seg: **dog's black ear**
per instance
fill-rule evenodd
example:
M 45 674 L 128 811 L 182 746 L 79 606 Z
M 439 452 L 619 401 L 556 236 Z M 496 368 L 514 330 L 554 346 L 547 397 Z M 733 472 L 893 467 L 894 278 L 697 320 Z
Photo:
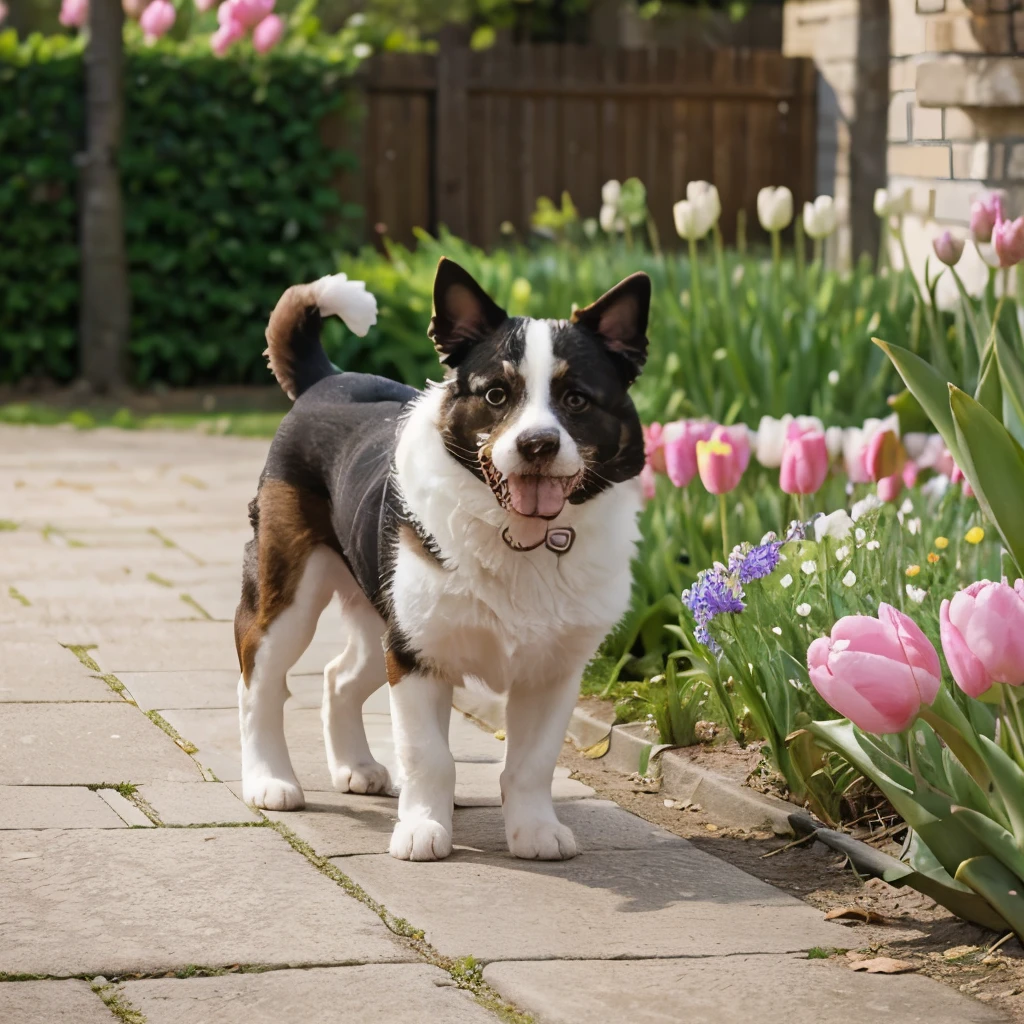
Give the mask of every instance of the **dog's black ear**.
M 592 331 L 599 336 L 609 352 L 616 356 L 624 367 L 629 385 L 638 376 L 647 358 L 648 341 L 646 334 L 651 294 L 651 281 L 646 273 L 638 272 L 626 278 L 589 306 L 576 310 L 572 316 L 572 321 Z
M 507 313 L 493 301 L 466 270 L 443 256 L 438 263 L 433 289 L 433 313 L 428 331 L 442 364 L 452 368 L 460 361 L 471 346 L 481 340 L 507 320 Z

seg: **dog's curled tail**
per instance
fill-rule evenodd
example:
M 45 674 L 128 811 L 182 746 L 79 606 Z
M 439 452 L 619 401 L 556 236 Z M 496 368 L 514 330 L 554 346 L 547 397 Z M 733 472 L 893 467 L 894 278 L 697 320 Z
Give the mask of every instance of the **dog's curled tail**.
M 375 297 L 367 291 L 364 282 L 350 280 L 342 273 L 324 277 L 312 283 L 292 286 L 283 293 L 270 317 L 266 331 L 267 347 L 264 353 L 270 369 L 287 395 L 293 400 L 321 379 L 339 372 L 327 357 L 320 340 L 322 317 L 332 315 L 338 315 L 350 330 L 362 338 L 377 321 L 377 305 Z

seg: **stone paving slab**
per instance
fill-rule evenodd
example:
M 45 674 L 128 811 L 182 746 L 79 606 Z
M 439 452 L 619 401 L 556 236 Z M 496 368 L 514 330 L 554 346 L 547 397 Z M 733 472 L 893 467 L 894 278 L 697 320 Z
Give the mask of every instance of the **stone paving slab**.
M 41 829 L 122 828 L 127 825 L 97 793 L 81 786 L 54 787 L 46 786 L 0 786 L 0 830 Z
M 299 965 L 415 959 L 381 925 L 379 918 L 323 875 L 271 828 L 92 830 L 0 833 L 0 891 L 19 894 L 17 900 L 7 900 L 0 921 L 0 972 L 115 975 L 166 971 L 190 964 L 220 966 L 236 964 Z
M 120 702 L 121 698 L 101 679 L 84 667 L 75 654 L 62 647 L 54 634 L 31 632 L 19 627 L 0 627 L 0 702 Z
M 101 788 L 96 791 L 98 796 L 129 826 L 136 827 L 150 828 L 155 827 L 154 823 L 141 809 L 138 805 L 113 788 Z
M 138 794 L 153 810 L 163 824 L 175 826 L 256 822 L 263 819 L 248 807 L 225 785 L 219 782 L 198 782 L 194 783 L 151 783 L 138 787 Z
M 292 695 L 289 701 L 290 706 L 295 707 L 320 708 L 322 704 L 324 684 L 322 671 L 313 673 L 290 673 L 288 679 L 288 686 Z M 367 700 L 363 706 L 363 714 L 390 714 L 390 702 L 389 689 L 385 681 Z
M 483 978 L 503 995 L 547 1024 L 590 1024 L 596 1020 L 629 1024 L 719 1024 L 749 1017 L 761 1024 L 953 1024 L 1007 1024 L 1001 1012 L 963 996 L 928 979 L 912 975 L 889 976 L 860 974 L 827 962 L 784 956 L 732 956 L 728 957 L 629 961 L 579 960 L 488 964 Z
M 292 812 L 264 811 L 267 816 L 286 825 L 324 858 L 387 853 L 391 834 L 397 819 L 397 801 L 393 798 L 329 792 L 306 792 L 306 809 Z M 646 850 L 666 842 L 674 842 L 676 837 L 621 809 L 611 801 L 583 799 L 563 803 L 558 810 L 559 819 L 573 830 L 579 847 L 584 851 L 607 850 Z M 506 853 L 507 845 L 501 807 L 456 807 L 453 821 L 454 843 L 457 849 L 494 853 Z
M 741 953 L 786 953 L 816 947 L 845 947 L 850 934 L 841 926 L 824 922 L 820 912 L 680 840 L 626 858 L 615 852 L 593 852 L 567 862 L 530 862 L 503 856 L 454 853 L 449 860 L 414 866 L 387 856 L 350 857 L 335 863 L 377 900 L 384 901 L 392 912 L 414 922 L 443 954 L 457 957 L 470 953 L 480 959 L 615 958 L 730 955 Z M 861 944 L 868 932 L 860 931 Z
M 279 1024 L 285 1021 L 306 1024 L 330 1020 L 351 1024 L 494 1024 L 498 1019 L 477 1004 L 470 993 L 456 988 L 450 977 L 437 968 L 418 964 L 372 965 L 298 971 L 279 971 L 182 980 L 161 979 L 129 982 L 119 987 L 134 1007 L 144 1014 L 148 1024 Z
M 79 621 L 98 622 L 113 621 L 122 623 L 127 619 L 174 619 L 197 618 L 197 612 L 184 603 L 177 592 L 148 581 L 113 583 L 93 579 L 57 580 L 37 580 L 19 577 L 13 581 L 18 590 L 31 604 L 25 610 L 25 615 L 35 621 L 61 623 Z
M 162 531 L 176 546 L 203 564 L 208 565 L 222 564 L 231 566 L 236 569 L 240 567 L 244 546 L 252 537 L 252 529 L 247 524 L 231 529 L 202 529 L 190 530 L 171 527 L 166 531 Z M 251 497 L 255 495 L 256 488 L 254 483 Z M 245 519 L 239 518 L 240 523 L 245 523 Z
M 154 622 L 128 630 L 111 627 L 104 630 L 93 656 L 104 671 L 116 674 L 135 671 L 239 671 L 234 644 L 232 624 L 202 621 L 184 622 Z
M 0 1020 L 5 1024 L 115 1024 L 116 1020 L 87 982 L 78 980 L 51 981 L 0 982 Z
M 55 785 L 161 781 L 198 781 L 202 777 L 198 766 L 162 731 L 130 704 L 122 702 L 87 704 L 7 704 L 0 715 L 0 785 Z
M 209 708 L 224 709 L 238 709 L 237 687 L 239 675 L 237 667 L 232 670 L 210 671 L 181 671 L 173 670 L 154 672 L 119 672 L 118 679 L 122 682 L 142 710 L 189 709 Z

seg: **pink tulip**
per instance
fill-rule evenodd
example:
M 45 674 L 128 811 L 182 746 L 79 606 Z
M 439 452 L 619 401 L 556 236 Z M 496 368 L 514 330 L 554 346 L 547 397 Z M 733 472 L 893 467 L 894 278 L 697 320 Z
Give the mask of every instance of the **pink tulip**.
M 701 481 L 709 492 L 720 495 L 733 490 L 739 482 L 749 462 L 750 454 L 749 438 L 745 425 L 731 428 L 716 426 L 709 439 L 696 442 L 697 465 Z
M 8 9 L 7 5 L 0 0 L 0 24 L 2 24 L 6 18 L 8 13 Z
M 903 480 L 901 474 L 895 473 L 878 481 L 876 489 L 878 498 L 883 502 L 894 503 L 901 493 L 903 486 Z
M 902 444 L 893 430 L 877 430 L 870 440 L 864 452 L 864 467 L 871 480 L 877 482 L 883 478 L 890 477 L 902 471 L 906 456 Z
M 152 45 L 158 39 L 168 32 L 174 24 L 176 16 L 175 7 L 167 0 L 153 0 L 143 12 L 140 19 L 140 26 L 143 30 L 146 43 Z
M 698 442 L 710 438 L 716 425 L 706 421 L 686 420 L 666 424 L 662 431 L 662 449 L 666 473 L 676 487 L 686 487 L 698 472 L 696 448 Z
M 656 473 L 665 473 L 666 469 L 663 442 L 663 426 L 659 423 L 655 422 L 642 428 L 644 440 L 646 461 Z
M 787 494 L 812 494 L 818 491 L 827 477 L 829 466 L 829 457 L 824 433 L 814 428 L 803 429 L 795 422 L 790 424 L 784 445 L 780 473 L 780 487 Z
M 211 36 L 211 48 L 214 54 L 219 57 L 224 56 L 230 47 L 244 36 L 245 28 L 238 21 L 228 20 L 220 26 L 218 30 Z
M 133 20 L 138 20 L 148 4 L 149 0 L 122 0 L 122 5 L 125 16 Z
M 66 27 L 75 27 L 80 28 L 87 23 L 89 10 L 88 0 L 62 0 L 59 16 L 60 24 Z
M 1014 587 L 985 580 L 972 584 L 942 603 L 940 611 L 940 633 L 943 650 L 952 675 L 962 690 L 970 696 L 976 697 L 988 690 L 994 683 L 1004 683 L 1016 686 L 1024 683 L 1024 580 L 1017 580 Z
M 656 494 L 656 474 L 650 463 L 645 463 L 640 475 L 640 479 L 642 492 L 645 502 L 654 498 Z
M 253 32 L 253 46 L 258 53 L 265 54 L 278 43 L 284 31 L 284 22 L 276 15 L 270 14 L 261 21 L 255 28 Z
M 937 473 L 944 475 L 951 478 L 956 470 L 956 466 L 952 456 L 948 449 L 943 448 L 942 452 L 936 459 L 933 467 Z
M 954 237 L 950 231 L 946 230 L 933 240 L 933 248 L 938 259 L 943 263 L 951 267 L 955 266 L 959 261 L 962 255 L 965 243 L 962 239 Z
M 878 734 L 903 732 L 915 720 L 923 704 L 930 704 L 939 693 L 941 672 L 938 654 L 923 632 L 912 619 L 889 605 L 880 603 L 877 618 L 861 615 L 846 616 L 834 624 L 830 636 L 815 639 L 806 653 L 811 682 L 826 702 L 864 731 Z
M 971 205 L 970 228 L 976 241 L 986 243 L 992 238 L 993 230 L 998 220 L 1002 219 L 1002 211 L 1003 193 L 996 191 L 987 193 Z
M 919 466 L 914 460 L 908 459 L 903 468 L 902 475 L 902 481 L 905 487 L 909 488 L 913 488 L 916 484 L 919 473 Z
M 951 484 L 954 485 L 960 483 L 962 487 L 962 492 L 965 497 L 973 497 L 974 493 L 969 482 L 960 467 L 954 463 L 949 474 Z
M 1024 260 L 1024 215 L 1012 221 L 1000 219 L 995 225 L 992 235 L 992 243 L 1001 267 L 1006 268 L 1014 266 Z
M 217 5 L 218 0 L 195 0 L 195 5 L 198 11 L 204 13 L 210 10 Z

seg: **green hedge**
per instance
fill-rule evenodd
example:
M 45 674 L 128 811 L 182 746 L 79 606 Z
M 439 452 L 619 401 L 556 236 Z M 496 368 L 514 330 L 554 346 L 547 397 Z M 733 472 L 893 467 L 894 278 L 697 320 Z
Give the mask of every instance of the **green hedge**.
M 266 316 L 285 286 L 330 272 L 340 252 L 355 240 L 346 226 L 358 209 L 344 205 L 330 183 L 352 154 L 326 148 L 320 133 L 325 116 L 355 112 L 347 87 L 347 69 L 312 51 L 256 57 L 249 51 L 218 61 L 204 45 L 165 44 L 152 48 L 130 47 L 126 55 L 126 121 L 121 163 L 132 296 L 131 379 L 140 385 L 159 379 L 174 384 L 267 381 L 262 354 Z M 81 45 L 61 37 L 17 43 L 12 32 L 0 34 L 0 381 L 11 382 L 32 374 L 67 380 L 75 376 L 79 279 L 75 155 L 84 145 L 84 70 Z

